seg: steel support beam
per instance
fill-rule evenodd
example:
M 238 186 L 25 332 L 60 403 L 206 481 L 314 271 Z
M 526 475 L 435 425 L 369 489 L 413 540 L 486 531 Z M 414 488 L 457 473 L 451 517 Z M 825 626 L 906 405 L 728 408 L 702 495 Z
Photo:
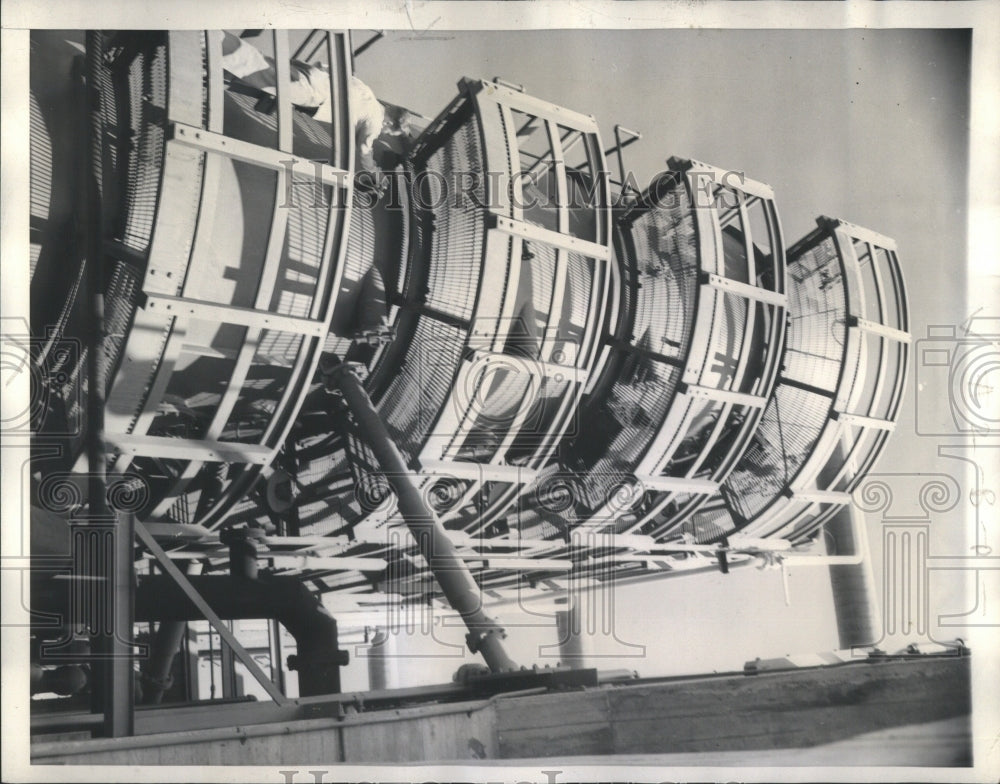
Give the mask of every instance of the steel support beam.
M 706 284 L 713 288 L 749 299 L 783 307 L 787 306 L 787 294 L 772 291 L 729 278 L 724 277 L 714 273 L 707 273 L 705 280 Z
M 503 465 L 488 463 L 478 463 L 443 460 L 421 459 L 421 470 L 420 475 L 432 475 L 449 476 L 476 481 L 490 481 L 527 484 L 537 479 L 538 470 L 519 466 Z
M 237 160 L 304 178 L 311 178 L 326 185 L 344 188 L 349 186 L 350 172 L 330 166 L 324 163 L 311 161 L 280 150 L 261 146 L 178 122 L 173 122 L 168 128 L 168 136 L 170 141 L 210 153 L 217 153 Z
M 107 435 L 107 442 L 124 454 L 213 462 L 267 465 L 276 450 L 269 447 L 256 444 L 207 440 L 208 439 L 195 440 L 169 437 L 113 433 Z
M 506 632 L 483 611 L 480 589 L 444 527 L 425 502 L 422 494 L 411 478 L 411 470 L 396 446 L 357 376 L 347 364 L 335 366 L 327 375 L 328 388 L 340 392 L 362 436 L 369 446 L 396 495 L 398 508 L 447 600 L 461 616 L 469 631 L 467 638 L 470 650 L 481 653 L 492 672 L 515 670 L 518 665 L 507 655 L 502 642 Z
M 686 394 L 693 398 L 706 399 L 728 404 L 743 406 L 750 408 L 763 408 L 769 402 L 767 397 L 697 385 L 682 384 L 678 386 L 681 394 Z
M 488 216 L 488 225 L 506 234 L 541 243 L 603 261 L 609 261 L 611 253 L 610 247 L 577 238 L 569 234 L 562 234 L 522 220 L 517 220 L 491 212 Z
M 709 480 L 697 478 L 660 476 L 640 474 L 635 477 L 644 488 L 664 492 L 675 492 L 708 495 L 718 492 L 720 483 Z
M 108 364 L 105 358 L 104 257 L 105 215 L 98 172 L 92 162 L 93 150 L 101 148 L 103 130 L 97 84 L 91 81 L 103 55 L 101 40 L 97 34 L 88 32 L 86 43 L 86 71 L 82 86 L 81 118 L 83 125 L 81 158 L 82 170 L 80 219 L 83 227 L 83 251 L 86 265 L 87 321 L 89 325 L 87 365 L 87 421 L 86 444 L 88 475 L 88 536 L 74 537 L 74 542 L 85 550 L 80 578 L 90 578 L 98 582 L 86 619 L 91 632 L 92 666 L 91 709 L 103 713 L 102 733 L 105 737 L 120 738 L 134 734 L 134 683 L 132 669 L 132 576 L 133 564 L 131 518 L 120 518 L 107 505 L 105 415 Z
M 152 312 L 162 312 L 169 316 L 204 320 L 244 326 L 257 329 L 266 329 L 314 337 L 324 337 L 329 329 L 327 323 L 321 319 L 311 319 L 280 314 L 270 311 L 165 295 L 149 295 L 145 303 L 145 310 Z
M 157 560 L 165 572 L 178 586 L 229 646 L 254 677 L 264 688 L 275 702 L 282 706 L 288 700 L 263 671 L 250 654 L 246 651 L 226 625 L 193 586 L 188 578 L 178 568 L 167 555 L 153 537 L 140 522 L 135 522 L 136 533 Z
M 838 412 L 834 412 L 834 419 L 839 422 L 845 425 L 857 426 L 879 430 L 894 431 L 896 423 L 893 421 L 880 419 L 861 415 Z
M 856 327 L 865 332 L 883 337 L 887 339 L 906 344 L 910 344 L 911 340 L 911 336 L 908 332 L 881 324 L 873 321 L 855 316 L 851 316 L 848 320 L 848 326 Z

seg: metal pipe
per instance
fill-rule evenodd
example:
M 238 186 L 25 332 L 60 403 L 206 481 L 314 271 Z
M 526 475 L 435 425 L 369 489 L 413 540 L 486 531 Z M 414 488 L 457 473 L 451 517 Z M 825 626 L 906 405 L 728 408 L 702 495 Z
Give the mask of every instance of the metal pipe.
M 500 672 L 518 669 L 517 665 L 506 653 L 502 641 L 506 635 L 504 629 L 486 614 L 482 607 L 481 592 L 469 569 L 460 557 L 445 528 L 427 504 L 411 477 L 411 471 L 395 444 L 357 376 L 346 363 L 329 370 L 326 381 L 329 389 L 339 391 L 359 430 L 372 452 L 396 495 L 398 508 L 448 602 L 461 616 L 469 631 L 466 637 L 469 648 L 473 653 L 480 652 L 492 672 Z
M 573 601 L 569 604 L 568 609 L 557 611 L 555 615 L 560 658 L 560 663 L 572 669 L 582 669 L 585 665 L 585 657 L 579 605 L 578 601 Z
M 200 607 L 170 575 L 154 575 L 143 579 L 136 594 L 136 619 L 141 620 L 186 621 L 205 619 L 207 608 L 218 618 L 230 620 L 269 618 L 277 621 L 286 628 L 296 641 L 296 654 L 289 657 L 289 667 L 298 670 L 300 697 L 340 692 L 340 667 L 347 664 L 347 652 L 338 649 L 337 623 L 315 595 L 295 576 L 271 576 L 254 580 L 224 575 L 197 575 L 185 579 L 206 606 Z M 269 692 L 276 702 L 282 703 L 285 697 L 268 681 Z
M 274 619 L 268 619 L 268 635 L 271 678 L 282 693 L 286 693 L 285 676 L 282 661 L 281 625 Z
M 142 670 L 143 674 L 143 704 L 159 704 L 165 691 L 170 687 L 170 672 L 175 658 L 185 637 L 187 629 L 187 621 L 161 621 L 150 646 L 150 656 Z M 190 563 L 186 571 L 189 576 L 201 573 L 202 564 L 198 563 Z
M 861 512 L 852 507 L 845 507 L 826 524 L 825 530 L 832 539 L 832 547 L 838 552 L 845 550 L 855 554 L 845 558 L 846 562 L 833 562 L 829 569 L 837 623 L 840 648 L 870 645 L 878 642 L 882 635 L 879 622 L 873 571 L 867 549 L 867 532 L 863 524 Z M 831 561 L 839 556 L 827 556 Z
M 369 690 L 384 690 L 390 687 L 390 665 L 392 661 L 392 654 L 390 648 L 392 639 L 384 629 L 378 628 L 375 632 L 367 653 L 368 662 Z
M 863 514 L 851 504 L 843 506 L 825 525 L 824 531 L 831 538 L 827 543 L 827 552 L 837 553 L 826 557 L 839 560 L 830 564 L 829 569 L 840 648 L 848 648 L 873 644 L 881 638 L 881 627 L 875 596 L 874 576 L 868 550 L 867 530 Z M 835 472 L 849 460 L 843 438 L 838 441 L 833 453 L 833 459 L 817 479 L 820 487 L 830 487 L 835 480 Z

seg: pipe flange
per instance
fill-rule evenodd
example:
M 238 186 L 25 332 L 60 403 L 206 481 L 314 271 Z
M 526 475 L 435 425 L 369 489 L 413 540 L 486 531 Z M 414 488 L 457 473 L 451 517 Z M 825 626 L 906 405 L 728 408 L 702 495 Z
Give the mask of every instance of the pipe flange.
M 507 639 L 506 631 L 501 627 L 494 627 L 485 630 L 477 631 L 470 631 L 466 636 L 467 645 L 471 653 L 478 653 L 481 649 L 484 641 L 491 635 L 498 635 L 500 639 Z
M 141 683 L 152 686 L 160 692 L 164 692 L 170 689 L 174 683 L 174 679 L 170 673 L 166 674 L 163 678 L 159 678 L 144 671 L 140 670 L 138 673 L 138 678 Z

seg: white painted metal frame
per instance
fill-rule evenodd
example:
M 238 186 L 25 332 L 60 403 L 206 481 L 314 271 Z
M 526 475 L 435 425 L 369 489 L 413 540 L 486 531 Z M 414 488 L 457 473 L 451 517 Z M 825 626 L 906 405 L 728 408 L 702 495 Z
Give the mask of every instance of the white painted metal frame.
M 169 33 L 169 129 L 161 199 L 144 287 L 147 296 L 144 308 L 138 312 L 129 345 L 134 354 L 147 356 L 152 375 L 140 412 L 133 422 L 119 417 L 108 424 L 109 441 L 121 448 L 114 469 L 124 472 L 136 455 L 146 455 L 189 460 L 175 485 L 153 510 L 153 516 L 163 516 L 207 460 L 244 464 L 243 472 L 208 512 L 208 520 L 217 524 L 228 506 L 245 491 L 261 466 L 268 465 L 290 429 L 316 368 L 333 313 L 335 291 L 342 272 L 353 185 L 354 137 L 349 105 L 350 47 L 346 33 L 324 33 L 330 67 L 335 165 L 298 160 L 292 153 L 293 114 L 289 86 L 291 80 L 287 31 L 272 31 L 276 77 L 277 141 L 273 150 L 222 135 L 224 89 L 220 44 L 214 36 L 196 33 Z M 211 237 L 215 195 L 222 157 L 277 171 L 275 203 L 253 308 L 237 307 L 207 300 L 211 293 L 195 291 L 184 275 L 188 264 Z M 208 426 L 204 442 L 145 437 L 184 345 L 185 320 L 191 318 L 247 327 L 226 388 Z M 328 210 L 322 259 L 308 319 L 268 311 L 275 287 L 285 240 L 288 211 L 278 206 L 288 184 L 286 177 L 317 177 L 338 191 Z M 288 381 L 259 445 L 218 442 L 239 397 L 264 330 L 281 331 L 303 336 Z M 201 191 L 198 214 L 190 212 L 191 199 L 174 207 L 172 200 L 193 187 Z M 112 387 L 109 404 L 136 395 L 134 382 Z M 151 327 L 165 336 L 158 347 L 143 348 Z M 207 82 L 208 122 L 202 124 L 201 79 Z M 206 54 L 203 68 L 201 50 L 204 43 Z
M 575 356 L 569 388 L 558 402 L 559 408 L 552 425 L 527 463 L 528 467 L 539 468 L 548 461 L 569 425 L 600 357 L 599 335 L 609 303 L 616 299 L 616 281 L 611 272 L 610 222 L 611 218 L 609 179 L 598 127 L 593 118 L 555 106 L 502 86 L 465 81 L 464 86 L 473 98 L 486 138 L 494 137 L 485 149 L 500 151 L 512 178 L 514 199 L 508 203 L 504 198 L 492 198 L 489 202 L 496 231 L 556 248 L 556 266 L 554 283 L 541 359 L 546 360 L 555 349 L 562 329 L 558 319 L 565 298 L 568 278 L 568 253 L 576 253 L 590 259 L 593 282 L 583 338 Z M 541 122 L 547 135 L 557 191 L 557 233 L 524 221 L 522 206 L 525 202 L 522 180 L 512 175 L 520 170 L 517 129 L 511 110 L 517 110 Z M 567 234 L 569 223 L 565 152 L 585 135 L 590 143 L 589 159 L 595 177 L 600 202 L 596 209 L 597 243 L 585 241 Z M 494 503 L 465 527 L 470 532 L 482 531 L 526 490 L 526 486 L 510 485 Z M 578 133 L 567 147 L 559 132 L 560 126 Z M 511 428 L 498 453 L 503 454 L 517 433 Z M 513 249 L 515 258 L 521 254 L 516 240 Z M 499 113 L 501 124 L 489 123 Z
M 839 381 L 826 420 L 808 459 L 803 463 L 783 493 L 746 525 L 747 535 L 788 537 L 802 542 L 852 499 L 849 495 L 873 465 L 895 425 L 908 368 L 910 341 L 905 289 L 893 241 L 861 227 L 838 220 L 818 218 L 818 229 L 798 244 L 804 252 L 823 242 L 831 242 L 842 272 L 841 281 L 845 293 L 847 338 L 844 343 Z M 855 242 L 865 243 L 872 265 L 871 271 L 877 302 L 866 302 Z M 861 344 L 867 334 L 880 340 L 877 366 L 867 368 Z M 886 384 L 891 388 L 887 417 L 869 416 Z M 891 377 L 887 373 L 886 343 L 899 344 L 899 360 Z M 875 373 L 875 381 L 867 399 L 861 399 L 865 375 Z M 880 271 L 876 265 L 876 249 L 884 249 L 888 268 Z
M 622 530 L 636 532 L 662 512 L 675 498 L 685 498 L 679 510 L 655 530 L 656 535 L 665 534 L 703 505 L 711 497 L 745 451 L 776 380 L 784 334 L 786 297 L 784 285 L 785 268 L 780 226 L 769 186 L 746 179 L 731 182 L 728 174 L 705 164 L 672 157 L 668 162 L 678 191 L 695 215 L 700 278 L 688 345 L 684 347 L 685 365 L 672 402 L 659 431 L 633 469 L 632 502 L 623 508 L 619 498 L 597 510 L 579 527 L 597 531 L 620 527 L 619 517 L 640 502 L 646 492 L 657 493 L 651 508 Z M 720 219 L 721 208 L 715 195 L 706 205 L 697 202 L 701 181 L 732 186 L 728 197 L 735 199 L 743 234 L 748 281 L 755 281 L 753 240 L 745 205 L 748 198 L 760 199 L 765 205 L 774 274 L 772 288 L 726 278 Z M 723 297 L 742 297 L 746 302 L 746 316 L 735 371 L 721 385 L 711 377 L 712 352 L 721 337 Z M 718 415 L 711 433 L 682 476 L 668 475 L 669 466 L 697 418 L 704 414 L 699 400 L 714 403 Z M 726 456 L 707 472 L 704 467 L 708 456 L 718 443 L 724 427 L 735 407 L 743 408 L 746 417 Z M 755 302 L 771 308 L 763 356 L 754 356 L 750 340 L 756 316 Z M 658 209 L 661 181 L 639 197 L 637 210 Z M 739 391 L 751 361 L 761 363 L 760 377 L 750 393 Z M 621 231 L 627 232 L 638 211 L 624 216 Z M 630 242 L 624 244 L 626 254 L 635 250 Z
M 479 530 L 516 500 L 551 454 L 568 427 L 599 354 L 599 331 L 614 283 L 611 272 L 609 184 L 597 126 L 593 118 L 572 112 L 497 84 L 465 79 L 460 84 L 461 94 L 429 126 L 415 146 L 413 158 L 429 155 L 462 113 L 469 113 L 478 125 L 483 145 L 483 171 L 498 175 L 504 183 L 498 189 L 492 177 L 487 178 L 489 212 L 477 292 L 467 340 L 468 358 L 459 365 L 448 397 L 436 416 L 415 461 L 428 475 L 425 484 L 447 474 L 471 480 L 466 491 L 442 516 L 447 520 L 469 506 L 493 481 L 509 485 L 489 508 L 466 524 L 472 530 Z M 522 405 L 502 434 L 492 459 L 483 464 L 461 462 L 456 459 L 467 438 L 475 431 L 477 418 L 466 388 L 476 382 L 472 375 L 493 357 L 516 370 L 521 364 L 530 378 L 525 396 L 537 395 L 544 379 L 563 378 L 569 386 L 560 399 L 549 402 L 558 409 L 549 429 L 524 467 L 507 466 L 505 457 L 531 413 L 530 406 Z M 522 362 L 502 352 L 514 320 L 523 241 L 555 248 L 556 265 L 546 325 L 538 354 Z M 555 181 L 559 192 L 558 231 L 542 228 L 523 220 L 521 184 L 515 174 L 520 171 L 516 130 L 511 113 L 512 108 L 530 114 L 541 124 L 552 148 Z M 568 192 L 559 125 L 594 138 L 590 150 L 597 150 L 598 159 L 592 161 L 601 203 L 595 210 L 596 243 L 569 235 Z M 569 360 L 554 361 L 565 327 L 559 323 L 568 284 L 568 256 L 572 252 L 588 259 L 594 283 L 590 292 L 583 341 Z M 512 181 L 515 192 L 511 194 L 505 185 Z

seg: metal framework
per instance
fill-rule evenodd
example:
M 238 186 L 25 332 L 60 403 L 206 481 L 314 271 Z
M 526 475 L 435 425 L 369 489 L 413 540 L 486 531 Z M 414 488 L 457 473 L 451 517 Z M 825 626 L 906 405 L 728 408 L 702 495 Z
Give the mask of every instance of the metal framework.
M 595 120 L 530 97 L 504 85 L 466 79 L 460 83 L 460 95 L 420 135 L 391 194 L 384 198 L 399 209 L 368 205 L 354 209 L 345 274 L 360 282 L 385 255 L 394 256 L 393 265 L 382 264 L 392 338 L 368 355 L 366 387 L 426 496 L 451 532 L 480 533 L 523 494 L 571 428 L 585 386 L 604 357 L 600 352 L 600 328 L 617 306 L 611 248 L 608 176 Z M 300 527 L 354 536 L 364 557 L 395 557 L 393 549 L 414 550 L 405 533 L 391 546 L 381 526 L 399 523 L 386 485 L 363 443 L 338 437 L 320 401 L 314 401 L 315 423 L 293 435 L 295 466 L 291 470 Z M 342 357 L 352 344 L 347 336 L 330 337 L 326 349 Z M 399 248 L 377 253 L 378 232 L 399 238 Z M 329 587 L 332 575 L 314 575 Z M 334 508 L 342 527 L 329 523 Z
M 549 484 L 573 480 L 577 503 L 561 513 L 562 522 L 577 531 L 647 534 L 661 542 L 714 493 L 747 446 L 773 388 L 784 338 L 785 306 L 785 263 L 779 220 L 767 185 L 733 177 L 708 165 L 671 157 L 670 172 L 658 178 L 616 222 L 617 265 L 623 281 L 618 317 L 604 337 L 604 373 L 593 382 L 581 415 L 588 427 L 563 450 L 560 473 L 548 479 Z M 510 524 L 524 535 L 552 536 L 552 514 L 546 514 L 548 488 L 543 481 L 536 490 L 537 502 L 522 509 L 519 520 Z
M 781 537 L 798 543 L 812 536 L 841 506 L 850 503 L 850 495 L 875 462 L 896 422 L 909 361 L 908 317 L 904 286 L 894 241 L 843 221 L 822 217 L 817 220 L 818 228 L 790 249 L 790 322 L 783 371 L 753 445 L 721 491 L 734 525 L 750 536 Z
M 105 249 L 133 265 L 141 280 L 130 326 L 107 397 L 106 438 L 115 451 L 114 472 L 167 477 L 151 483 L 151 497 L 142 517 L 217 524 L 235 499 L 242 497 L 285 440 L 308 391 L 334 312 L 350 217 L 354 136 L 349 104 L 350 54 L 346 33 L 323 33 L 323 48 L 329 71 L 334 120 L 325 127 L 296 111 L 291 104 L 287 30 L 271 32 L 276 78 L 273 115 L 248 107 L 245 95 L 225 90 L 220 38 L 201 32 L 166 33 L 164 106 L 156 122 L 162 166 L 149 217 L 149 246 L 128 248 L 127 237 L 107 236 Z M 296 183 L 303 179 L 324 190 L 326 200 L 317 208 L 284 209 Z
M 271 31 L 275 95 L 224 82 L 220 38 L 199 32 L 88 36 L 87 81 L 96 86 L 89 141 L 95 233 L 84 256 L 101 258 L 91 288 L 110 303 L 107 321 L 92 297 L 94 337 L 89 354 L 91 513 L 102 512 L 106 478 L 135 474 L 150 493 L 135 510 L 140 572 L 156 564 L 225 641 L 280 707 L 288 702 L 195 586 L 220 586 L 219 575 L 185 575 L 186 564 L 256 580 L 258 560 L 297 591 L 335 592 L 347 616 L 371 618 L 374 592 L 399 611 L 420 601 L 453 606 L 470 627 L 470 643 L 497 672 L 514 668 L 483 605 L 537 601 L 610 584 L 769 560 L 810 539 L 845 503 L 878 456 L 896 420 L 908 365 L 909 323 L 894 242 L 848 223 L 820 218 L 817 229 L 787 252 L 770 187 L 695 161 L 674 157 L 648 190 L 613 206 L 611 186 L 627 187 L 621 149 L 639 134 L 615 127 L 616 147 L 604 152 L 595 119 L 530 96 L 504 81 L 461 80 L 457 98 L 414 140 L 386 191 L 355 189 L 350 42 L 347 34 L 313 30 L 298 50 L 327 63 L 333 122 L 321 123 L 292 107 L 288 33 Z M 120 735 L 131 720 L 120 693 L 101 708 Z M 247 522 L 258 537 L 240 550 L 232 538 Z M 621 183 L 612 183 L 605 155 L 617 155 Z M 59 335 L 73 333 L 72 317 L 60 318 Z M 109 682 L 129 680 L 130 661 Z M 129 583 L 128 570 L 118 569 L 112 583 Z M 324 652 L 309 667 L 332 668 Z M 80 437 L 69 451 L 83 464 Z
M 426 482 L 449 485 L 450 503 L 437 509 L 448 526 L 478 532 L 504 511 L 550 458 L 571 423 L 584 386 L 598 362 L 599 332 L 612 292 L 607 172 L 595 121 L 499 84 L 465 79 L 460 84 L 461 95 L 425 130 L 411 156 L 413 223 L 428 228 L 421 243 L 411 242 L 411 271 L 397 300 L 409 318 L 400 327 L 402 340 L 386 352 L 382 365 L 374 370 L 373 391 L 383 417 L 417 468 L 432 476 Z M 589 188 L 591 199 L 587 204 L 571 199 L 570 166 Z M 455 172 L 472 173 L 472 181 L 455 182 Z M 381 390 L 383 369 L 391 370 L 391 377 Z M 456 168 L 458 158 L 470 168 Z

